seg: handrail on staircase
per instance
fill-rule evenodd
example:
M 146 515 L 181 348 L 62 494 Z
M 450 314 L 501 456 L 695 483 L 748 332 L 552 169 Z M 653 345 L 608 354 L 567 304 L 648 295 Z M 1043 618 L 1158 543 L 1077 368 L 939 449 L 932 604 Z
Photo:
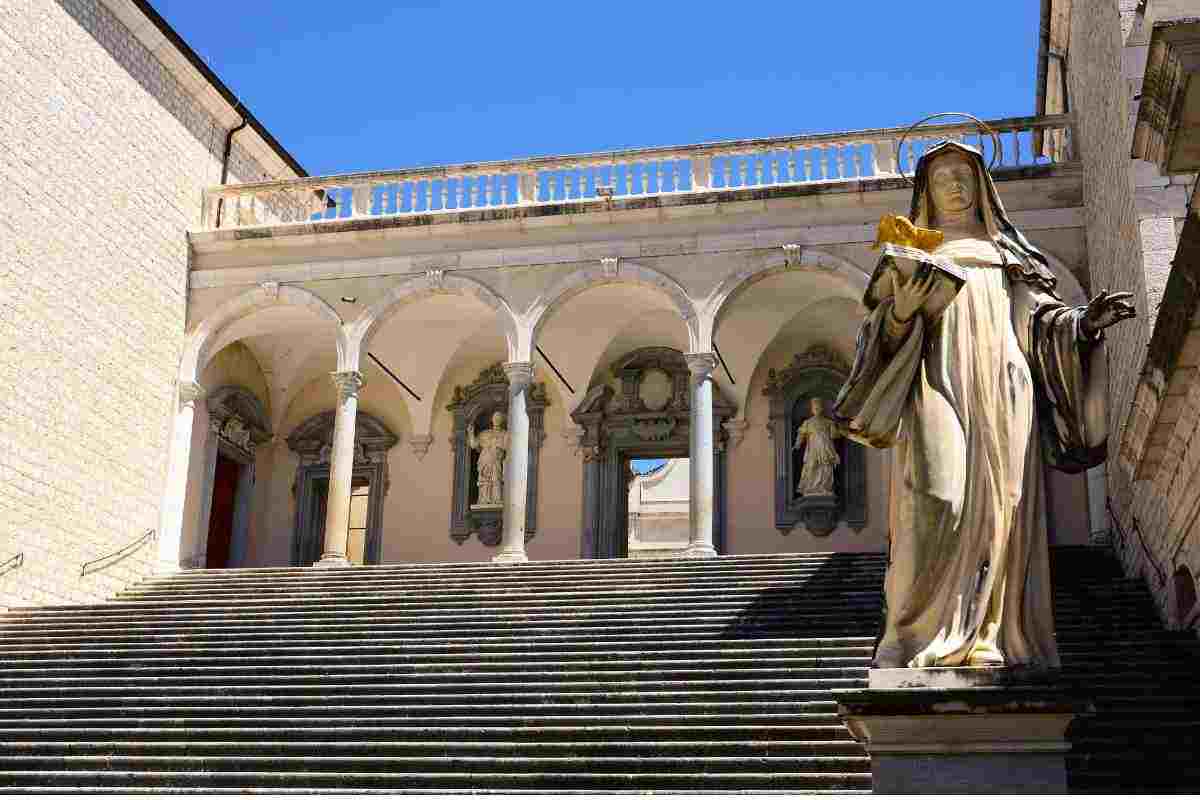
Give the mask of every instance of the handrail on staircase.
M 1161 584 L 1165 585 L 1167 580 L 1166 573 L 1154 558 L 1143 537 L 1136 515 L 1131 515 L 1133 529 L 1144 553 L 1146 559 L 1154 569 L 1158 576 Z M 1111 519 L 1121 539 L 1125 541 L 1127 537 L 1118 515 L 1112 505 L 1111 498 L 1106 497 L 1106 505 Z
M 88 570 L 92 565 L 107 561 L 114 563 L 118 556 L 123 557 L 127 556 L 143 544 L 154 539 L 156 535 L 155 529 L 148 529 L 135 540 L 110 553 L 84 563 L 81 567 L 80 573 L 81 577 L 110 565 L 106 564 L 96 570 Z
M 24 553 L 20 552 L 0 563 L 0 575 L 5 574 L 22 566 L 24 561 Z

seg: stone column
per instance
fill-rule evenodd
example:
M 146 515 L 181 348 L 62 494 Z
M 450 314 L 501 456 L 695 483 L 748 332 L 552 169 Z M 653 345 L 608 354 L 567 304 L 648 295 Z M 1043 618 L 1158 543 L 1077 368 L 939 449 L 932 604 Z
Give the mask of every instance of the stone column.
M 509 403 L 508 418 L 509 446 L 506 456 L 504 470 L 504 502 L 502 538 L 500 552 L 493 558 L 493 562 L 524 562 L 528 560 L 525 550 L 526 501 L 528 492 L 529 442 L 529 421 L 526 406 L 526 394 L 533 378 L 533 366 L 531 362 L 509 362 L 504 364 L 504 369 L 509 382 Z
M 716 356 L 711 353 L 688 353 L 685 357 L 691 376 L 689 463 L 690 473 L 689 498 L 690 512 L 689 519 L 690 541 L 684 557 L 699 558 L 716 556 L 713 533 L 714 523 L 714 442 L 711 374 L 717 365 Z
M 173 422 L 164 495 L 159 517 L 157 573 L 179 572 L 181 554 L 184 511 L 196 401 L 204 396 L 205 390 L 200 384 L 193 382 L 182 382 L 178 388 L 178 406 Z
M 355 453 L 355 433 L 358 393 L 364 382 L 359 371 L 331 372 L 331 377 L 337 389 L 337 398 L 332 439 L 324 542 L 322 556 L 315 566 L 338 567 L 351 565 L 347 557 L 349 510 Z
M 207 537 L 210 528 L 215 471 L 219 449 L 218 440 L 222 422 L 210 414 L 208 418 L 208 433 L 205 440 L 203 481 L 201 485 L 199 523 L 196 530 L 196 539 L 188 566 L 202 568 L 206 566 Z

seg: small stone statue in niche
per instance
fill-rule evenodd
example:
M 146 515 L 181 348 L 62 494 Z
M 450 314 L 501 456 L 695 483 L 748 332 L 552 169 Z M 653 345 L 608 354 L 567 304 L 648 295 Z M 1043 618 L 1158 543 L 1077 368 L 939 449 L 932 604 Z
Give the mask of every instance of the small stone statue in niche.
M 492 427 L 477 434 L 474 423 L 468 427 L 468 445 L 471 449 L 479 451 L 477 470 L 478 501 L 471 508 L 493 508 L 503 506 L 504 490 L 504 463 L 509 444 L 509 434 L 504 428 L 506 416 L 498 411 L 492 414 Z
M 842 431 L 836 422 L 826 415 L 825 402 L 821 397 L 813 397 L 810 401 L 811 416 L 798 427 L 793 446 L 793 450 L 798 450 L 807 443 L 800 477 L 796 492 L 801 496 L 834 496 L 835 471 L 840 462 L 834 440 L 842 436 Z

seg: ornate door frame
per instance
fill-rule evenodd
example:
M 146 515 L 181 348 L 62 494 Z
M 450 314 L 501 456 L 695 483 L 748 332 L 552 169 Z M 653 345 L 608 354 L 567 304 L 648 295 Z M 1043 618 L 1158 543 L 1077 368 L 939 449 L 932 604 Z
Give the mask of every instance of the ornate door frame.
M 299 425 L 287 439 L 288 447 L 300 457 L 292 488 L 296 503 L 292 548 L 292 566 L 309 566 L 321 556 L 325 520 L 315 513 L 317 484 L 329 481 L 334 412 L 328 411 L 314 415 Z M 360 411 L 356 414 L 353 478 L 367 480 L 370 486 L 364 562 L 370 564 L 380 563 L 381 554 L 383 503 L 390 486 L 386 453 L 400 440 L 382 421 L 370 414 Z
M 626 524 L 629 481 L 625 466 L 627 459 L 641 457 L 689 457 L 690 409 L 688 386 L 690 375 L 682 352 L 667 347 L 648 347 L 635 350 L 614 362 L 612 372 L 619 378 L 621 389 L 619 398 L 609 385 L 594 386 L 570 416 L 584 430 L 580 443 L 583 460 L 583 514 L 581 534 L 581 557 L 586 559 L 627 557 L 628 542 Z M 725 552 L 726 510 L 726 465 L 724 421 L 733 418 L 736 408 L 714 392 L 713 410 L 714 462 L 714 545 L 718 553 Z

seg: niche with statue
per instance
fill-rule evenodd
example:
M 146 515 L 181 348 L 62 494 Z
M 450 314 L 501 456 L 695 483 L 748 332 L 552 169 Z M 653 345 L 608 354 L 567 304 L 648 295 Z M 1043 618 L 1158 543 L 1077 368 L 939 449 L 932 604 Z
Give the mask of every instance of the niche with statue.
M 509 440 L 507 421 L 509 383 L 500 362 L 484 369 L 474 382 L 467 386 L 456 386 L 448 409 L 453 415 L 452 447 L 454 451 L 453 484 L 450 535 L 459 545 L 474 535 L 488 547 L 498 546 L 502 537 L 504 494 L 504 466 L 508 456 Z M 531 384 L 526 394 L 526 407 L 529 420 L 529 472 L 526 502 L 526 542 L 536 534 L 536 522 L 539 454 L 544 438 L 544 410 L 548 404 L 544 384 Z
M 848 374 L 848 366 L 831 348 L 815 346 L 794 356 L 790 367 L 779 371 L 771 369 L 763 393 L 770 400 L 770 420 L 768 432 L 773 442 L 774 467 L 775 525 L 785 536 L 800 527 L 817 536 L 828 536 L 842 521 L 859 532 L 866 526 L 866 476 L 864 447 L 844 438 L 829 413 Z

